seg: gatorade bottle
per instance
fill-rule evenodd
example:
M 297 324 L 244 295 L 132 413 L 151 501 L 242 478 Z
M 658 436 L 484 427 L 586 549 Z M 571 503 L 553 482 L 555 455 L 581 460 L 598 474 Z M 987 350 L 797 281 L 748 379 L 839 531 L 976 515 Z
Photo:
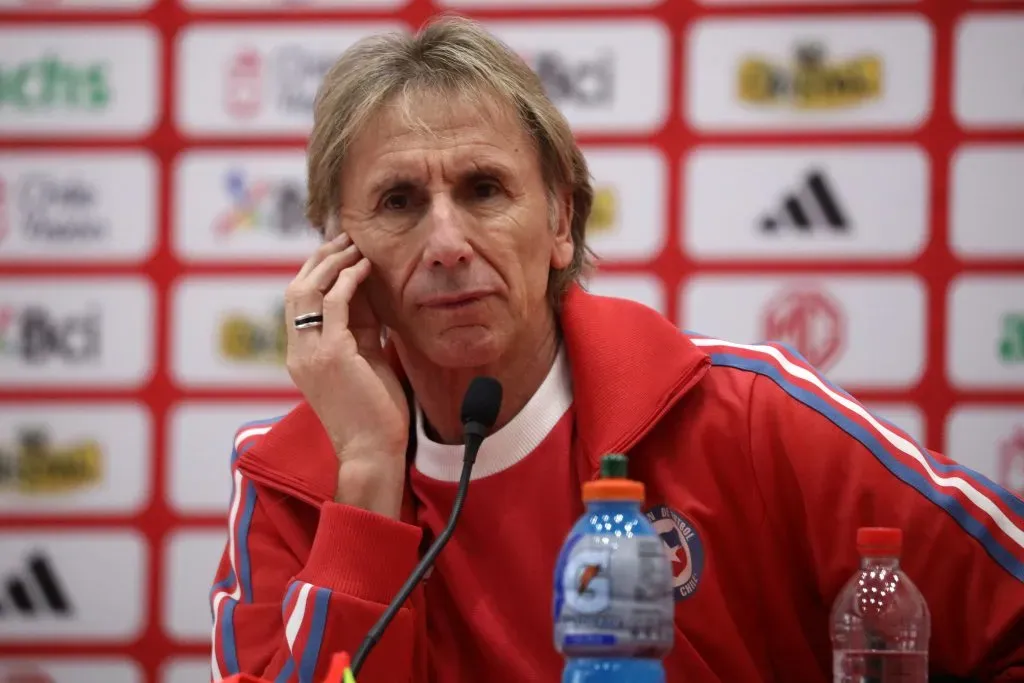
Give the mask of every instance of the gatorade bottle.
M 856 538 L 857 548 L 861 558 L 860 568 L 848 581 L 837 598 L 832 608 L 831 637 L 833 644 L 833 683 L 928 683 L 928 652 L 930 633 L 930 613 L 922 594 L 900 568 L 902 532 L 895 528 L 859 528 Z
M 574 526 L 560 552 L 555 571 L 554 602 L 554 633 L 556 649 L 566 658 L 562 683 L 665 683 L 665 674 L 661 659 L 671 650 L 674 636 L 674 603 L 671 567 L 661 540 L 640 508 L 644 498 L 643 483 L 627 479 L 627 458 L 613 453 L 602 458 L 600 479 L 583 484 L 582 491 L 587 510 Z

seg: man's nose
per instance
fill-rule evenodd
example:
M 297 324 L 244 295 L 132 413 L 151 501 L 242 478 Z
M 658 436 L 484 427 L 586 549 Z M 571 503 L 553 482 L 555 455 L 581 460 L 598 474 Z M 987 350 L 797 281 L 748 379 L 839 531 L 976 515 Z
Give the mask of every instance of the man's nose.
M 466 230 L 467 225 L 465 216 L 449 195 L 442 193 L 434 194 L 426 219 L 428 232 L 426 244 L 423 255 L 424 263 L 431 267 L 453 268 L 458 265 L 468 263 L 473 255 L 473 249 L 467 238 Z

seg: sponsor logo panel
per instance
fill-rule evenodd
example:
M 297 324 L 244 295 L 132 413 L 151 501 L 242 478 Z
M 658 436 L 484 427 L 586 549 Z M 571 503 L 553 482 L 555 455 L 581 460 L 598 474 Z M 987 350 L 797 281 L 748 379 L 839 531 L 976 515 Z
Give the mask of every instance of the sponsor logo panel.
M 684 243 L 689 253 L 701 259 L 801 260 L 838 259 L 863 261 L 913 258 L 920 254 L 929 239 L 929 166 L 926 154 L 916 146 L 875 148 L 755 149 L 698 148 L 689 158 L 684 172 Z
M 968 145 L 960 148 L 952 160 L 950 214 L 950 247 L 963 258 L 990 259 L 1020 258 L 1024 255 L 1024 231 L 1021 227 L 1020 218 L 1024 213 L 1024 195 L 1021 191 L 1021 180 L 1024 176 L 1024 145 Z
M 710 6 L 721 6 L 740 5 L 748 7 L 789 5 L 846 5 L 869 4 L 875 5 L 880 4 L 904 4 L 911 5 L 916 4 L 921 0 L 696 0 L 700 4 Z
M 594 200 L 586 231 L 587 243 L 599 259 L 611 261 L 630 261 L 650 259 L 659 254 L 664 244 L 666 165 L 661 152 L 650 148 L 589 148 L 584 151 L 594 182 Z
M 211 679 L 211 663 L 209 657 L 177 657 L 169 660 L 163 666 L 159 679 L 159 683 L 194 683 Z
M 980 129 L 1024 126 L 1024 70 L 1018 67 L 1024 63 L 1024 14 L 1018 12 L 965 15 L 955 29 L 955 49 L 953 83 L 953 103 L 954 113 L 963 127 Z
M 834 277 L 810 273 L 784 276 L 696 276 L 684 286 L 679 319 L 683 329 L 740 343 L 783 342 L 796 349 L 805 359 L 834 382 L 849 387 L 896 389 L 911 387 L 918 382 L 925 368 L 925 287 L 914 276 L 856 276 Z
M 42 531 L 0 533 L 0 643 L 91 642 L 131 641 L 139 635 L 144 624 L 146 548 L 145 541 L 135 532 L 89 532 L 76 530 L 72 532 Z
M 922 410 L 917 405 L 900 403 L 883 403 L 876 402 L 864 404 L 864 407 L 875 417 L 880 420 L 884 420 L 903 430 L 911 438 L 919 444 L 926 444 L 926 419 Z
M 535 8 L 552 9 L 586 7 L 647 7 L 660 4 L 661 0 L 436 0 L 436 4 L 440 7 L 460 8 L 503 9 L 516 9 Z
M 0 514 L 11 516 L 70 513 L 78 515 L 101 514 L 131 514 L 140 510 L 149 499 L 149 469 L 152 426 L 149 411 L 141 404 L 88 405 L 50 402 L 33 405 L 22 402 L 16 405 L 4 405 L 0 411 Z
M 783 19 L 708 19 L 696 23 L 688 36 L 685 63 L 687 86 L 683 106 L 692 125 L 704 130 L 786 130 L 794 132 L 831 129 L 915 128 L 923 123 L 932 108 L 931 74 L 934 36 L 930 24 L 922 17 L 895 17 L 883 19 L 831 19 L 787 17 Z
M 321 24 L 284 27 L 262 24 L 243 27 L 193 26 L 185 30 L 177 45 L 176 121 L 179 128 L 192 135 L 244 136 L 256 133 L 305 136 L 311 127 L 313 100 L 325 74 L 344 51 L 362 37 L 384 31 L 405 30 L 401 24 L 391 23 L 346 22 L 332 26 Z
M 596 295 L 633 300 L 657 311 L 663 315 L 667 315 L 666 293 L 661 279 L 651 275 L 641 274 L 610 274 L 606 273 L 593 276 L 587 286 L 587 290 Z
M 213 260 L 230 261 L 293 261 L 300 265 L 321 243 L 320 235 L 305 220 L 306 184 L 305 153 L 301 150 L 291 151 L 250 153 L 236 152 L 196 152 L 185 155 L 179 163 L 176 173 L 177 203 L 175 214 L 175 247 L 183 258 L 195 261 Z
M 6 154 L 0 161 L 0 262 L 44 261 L 49 262 L 118 261 L 139 262 L 150 254 L 156 239 L 156 213 L 155 196 L 157 173 L 155 161 L 149 154 L 132 152 L 95 154 L 67 153 Z
M 152 367 L 153 343 L 153 291 L 148 280 L 131 277 L 91 278 L 8 278 L 0 279 L 0 388 L 70 387 L 86 385 L 129 387 L 141 385 L 148 379 Z
M 229 467 L 235 433 L 244 424 L 258 420 L 269 419 L 285 415 L 295 406 L 295 402 L 265 402 L 231 403 L 201 401 L 178 404 L 170 413 L 167 454 L 169 458 L 168 499 L 181 515 L 224 515 L 229 508 L 232 485 Z M 221 464 L 211 469 L 211 461 Z
M 227 540 L 226 531 L 185 530 L 173 533 L 168 540 L 165 555 L 165 575 L 168 581 L 162 612 L 164 629 L 173 638 L 179 641 L 209 641 L 212 625 L 209 599 L 213 579 Z
M 945 453 L 960 463 L 975 470 L 1019 496 L 1024 497 L 1024 404 L 987 406 L 971 405 L 961 405 L 954 409 L 947 419 Z
M 284 291 L 292 277 L 267 276 L 244 278 L 208 277 L 187 279 L 176 285 L 173 296 L 173 335 L 172 346 L 173 372 L 177 382 L 185 386 L 198 387 L 236 386 L 278 388 L 293 388 L 292 382 L 285 367 L 286 335 L 284 308 Z
M 4 47 L 0 64 L 0 134 L 44 134 L 49 137 L 101 135 L 131 136 L 147 134 L 155 122 L 158 102 L 157 88 L 159 43 L 155 31 L 144 25 L 90 26 L 87 31 L 80 26 L 49 25 L 44 28 L 14 26 L 0 28 L 0 42 Z
M 959 277 L 950 286 L 948 304 L 948 342 L 947 371 L 953 383 L 961 388 L 1016 388 L 1024 386 L 1024 277 L 978 276 Z
M 74 658 L 48 656 L 44 659 L 34 660 L 30 659 L 0 658 L 0 682 L 5 683 L 142 683 L 145 679 L 138 664 L 131 660 L 100 657 Z
M 412 0 L 237 0 L 183 0 L 183 4 L 194 10 L 238 11 L 287 10 L 307 11 L 322 8 L 330 8 L 344 11 L 359 10 L 378 10 L 391 9 L 396 10 L 408 4 Z
M 7 13 L 49 11 L 58 11 L 70 14 L 78 12 L 109 11 L 121 11 L 125 12 L 142 11 L 153 5 L 155 0 L 0 0 L 0 11 Z
M 581 133 L 641 133 L 655 130 L 663 124 L 667 116 L 669 81 L 668 55 L 669 34 L 664 24 L 649 20 L 621 19 L 613 22 L 601 21 L 491 22 L 487 27 L 519 53 L 538 75 L 549 97 L 565 116 L 574 130 Z

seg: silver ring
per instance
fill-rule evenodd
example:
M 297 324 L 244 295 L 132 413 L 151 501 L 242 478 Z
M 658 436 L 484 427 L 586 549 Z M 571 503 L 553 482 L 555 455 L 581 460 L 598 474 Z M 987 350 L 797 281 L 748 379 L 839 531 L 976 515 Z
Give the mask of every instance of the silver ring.
M 323 315 L 318 313 L 309 313 L 298 316 L 294 318 L 294 325 L 296 329 L 302 329 L 314 327 L 319 327 L 323 325 Z

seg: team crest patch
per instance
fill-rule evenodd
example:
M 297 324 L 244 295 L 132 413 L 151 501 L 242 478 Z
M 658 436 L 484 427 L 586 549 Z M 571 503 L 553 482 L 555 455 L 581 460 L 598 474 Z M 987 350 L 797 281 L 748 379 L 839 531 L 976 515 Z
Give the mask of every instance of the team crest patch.
M 664 549 L 671 562 L 673 576 L 675 600 L 679 602 L 691 596 L 697 589 L 704 567 L 704 551 L 703 544 L 693 525 L 681 515 L 667 506 L 658 505 L 645 513 L 663 542 Z

